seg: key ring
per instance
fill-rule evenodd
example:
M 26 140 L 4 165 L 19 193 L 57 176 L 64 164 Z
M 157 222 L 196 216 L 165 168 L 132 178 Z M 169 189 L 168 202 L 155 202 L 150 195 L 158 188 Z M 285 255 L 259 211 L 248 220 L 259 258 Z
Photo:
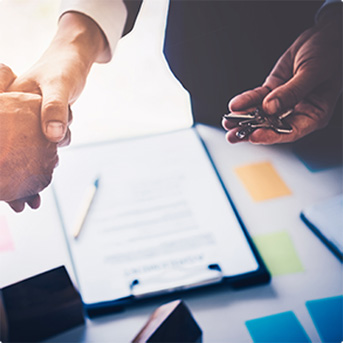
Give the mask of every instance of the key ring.
M 259 106 L 254 111 L 246 113 L 236 113 L 234 112 L 226 114 L 225 113 L 223 117 L 230 120 L 235 119 L 240 119 L 237 126 L 241 126 L 240 130 L 236 132 L 236 137 L 241 140 L 247 137 L 258 128 L 263 128 L 272 129 L 276 132 L 281 133 L 290 133 L 293 131 L 292 126 L 285 122 L 283 120 L 293 113 L 293 109 L 290 109 L 278 115 L 269 115 L 264 112 Z

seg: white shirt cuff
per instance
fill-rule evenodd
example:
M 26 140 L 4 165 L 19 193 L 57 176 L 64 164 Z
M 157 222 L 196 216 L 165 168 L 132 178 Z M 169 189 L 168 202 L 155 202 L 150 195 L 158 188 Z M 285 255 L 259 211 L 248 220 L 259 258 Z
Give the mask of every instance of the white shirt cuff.
M 96 62 L 107 62 L 111 59 L 117 43 L 122 35 L 126 20 L 127 14 L 126 6 L 124 4 L 122 0 L 61 0 L 60 16 L 67 12 L 78 12 L 86 15 L 96 22 L 103 32 L 107 40 L 108 44 L 107 50 L 104 56 L 108 56 L 102 60 Z

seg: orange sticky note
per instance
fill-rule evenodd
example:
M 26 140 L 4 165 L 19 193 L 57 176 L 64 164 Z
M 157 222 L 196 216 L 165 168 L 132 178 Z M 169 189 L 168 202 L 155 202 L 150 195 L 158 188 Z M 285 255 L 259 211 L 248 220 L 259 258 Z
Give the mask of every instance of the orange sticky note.
M 14 250 L 14 245 L 10 232 L 9 228 L 7 224 L 6 218 L 2 216 L 0 216 L 0 252 Z
M 285 183 L 281 178 L 273 166 L 270 162 L 263 162 L 259 163 L 251 164 L 235 168 L 235 172 L 250 194 L 254 201 L 258 202 L 288 195 L 292 193 Z

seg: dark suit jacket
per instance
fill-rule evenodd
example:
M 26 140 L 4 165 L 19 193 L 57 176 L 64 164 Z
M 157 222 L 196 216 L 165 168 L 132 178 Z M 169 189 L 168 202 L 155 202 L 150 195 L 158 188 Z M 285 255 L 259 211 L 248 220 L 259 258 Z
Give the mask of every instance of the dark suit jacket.
M 165 55 L 172 71 L 191 95 L 193 114 L 197 122 L 219 126 L 221 122 L 221 117 L 227 110 L 227 102 L 234 96 L 243 91 L 261 85 L 277 60 L 296 38 L 302 32 L 314 24 L 315 13 L 324 2 L 319 0 L 315 1 L 307 0 L 303 1 L 283 0 L 256 1 L 210 0 L 171 0 L 169 10 L 164 49 Z M 130 13 L 125 32 L 129 31 L 133 24 L 141 2 L 140 0 L 124 0 Z

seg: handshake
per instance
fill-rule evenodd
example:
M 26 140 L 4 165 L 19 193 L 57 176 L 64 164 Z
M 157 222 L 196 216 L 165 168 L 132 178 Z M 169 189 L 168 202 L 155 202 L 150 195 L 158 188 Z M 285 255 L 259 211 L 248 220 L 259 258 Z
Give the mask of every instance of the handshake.
M 103 34 L 97 25 L 89 17 L 76 13 L 66 13 L 60 18 L 58 30 L 49 47 L 37 62 L 23 75 L 16 77 L 10 68 L 0 63 L 0 114 L 1 118 L 0 135 L 0 201 L 5 201 L 17 212 L 21 212 L 24 208 L 26 203 L 32 208 L 38 208 L 40 204 L 40 198 L 39 194 L 51 181 L 54 169 L 57 165 L 58 159 L 57 148 L 69 144 L 70 140 L 70 132 L 68 128 L 72 118 L 69 105 L 74 103 L 83 90 L 87 76 L 93 63 L 97 61 L 104 61 L 102 54 L 107 51 Z
M 57 147 L 69 143 L 69 135 L 57 143 L 51 142 L 45 137 L 41 128 L 41 111 L 42 99 L 41 95 L 37 94 L 16 91 L 12 86 L 16 78 L 11 69 L 1 63 L 0 68 L 0 114 L 1 118 L 0 135 L 0 200 L 5 201 L 17 212 L 23 211 L 26 202 L 32 208 L 38 208 L 40 205 L 40 200 L 39 193 L 51 182 L 53 171 L 58 162 Z
M 70 143 L 70 132 L 68 128 L 72 118 L 69 105 L 75 102 L 84 88 L 88 74 L 94 62 L 107 63 L 111 57 L 111 48 L 103 32 L 96 22 L 86 15 L 72 11 L 63 14 L 60 18 L 57 32 L 48 48 L 36 64 L 20 77 L 16 77 L 8 66 L 0 64 L 0 201 L 5 201 L 17 212 L 23 211 L 26 202 L 31 208 L 38 208 L 40 204 L 39 193 L 51 182 L 53 171 L 58 162 L 57 148 Z M 229 117 L 223 119 L 222 125 L 227 130 L 226 139 L 232 143 L 247 140 L 256 144 L 269 144 L 293 142 L 316 130 L 323 128 L 329 121 L 338 98 L 342 90 L 342 19 L 341 12 L 328 5 L 329 10 L 319 17 L 318 23 L 301 34 L 280 58 L 261 86 L 238 95 L 229 102 L 229 110 L 234 113 L 246 113 L 262 104 L 263 111 L 270 115 L 280 114 L 291 107 L 295 111 L 288 123 L 294 130 L 288 135 L 260 128 L 244 139 L 237 138 L 238 127 L 236 122 Z M 124 26 L 126 13 L 118 4 L 118 27 Z M 121 31 L 117 29 L 112 49 L 120 38 Z

